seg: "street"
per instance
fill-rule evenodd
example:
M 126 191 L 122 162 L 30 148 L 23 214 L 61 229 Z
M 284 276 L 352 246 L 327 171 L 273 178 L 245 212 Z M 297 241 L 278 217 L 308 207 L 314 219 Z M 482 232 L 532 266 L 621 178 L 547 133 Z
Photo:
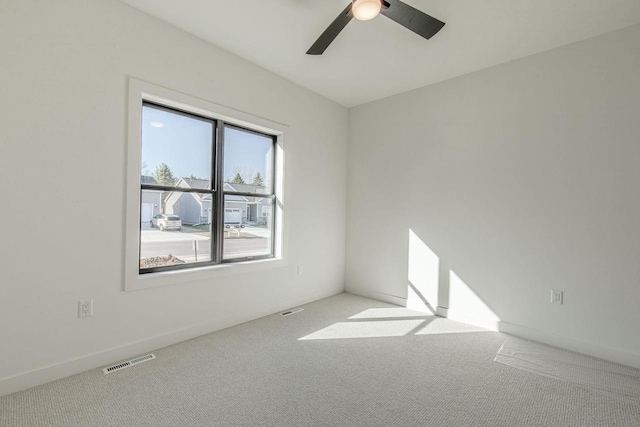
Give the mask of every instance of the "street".
M 204 233 L 199 233 L 180 231 L 162 231 L 145 225 L 141 231 L 141 258 L 160 257 L 165 257 L 170 254 L 188 263 L 211 261 L 211 247 L 210 238 Z M 271 250 L 271 231 L 265 228 L 248 226 L 242 229 L 226 229 L 224 235 L 224 259 L 229 259 L 269 254 Z M 194 241 L 196 246 L 194 250 Z

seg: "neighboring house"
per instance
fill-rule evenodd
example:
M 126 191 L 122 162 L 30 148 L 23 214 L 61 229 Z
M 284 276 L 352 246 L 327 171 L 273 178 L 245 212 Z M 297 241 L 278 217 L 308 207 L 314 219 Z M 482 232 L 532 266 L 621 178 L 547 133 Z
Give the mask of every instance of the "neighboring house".
M 212 218 L 211 203 L 211 195 L 200 193 L 186 193 L 173 191 L 167 197 L 165 203 L 165 213 L 179 216 L 184 224 L 206 224 L 211 223 Z M 202 179 L 181 178 L 176 185 L 176 187 L 194 189 L 204 189 L 209 190 L 211 181 Z
M 184 224 L 200 224 L 211 223 L 211 196 L 207 194 L 193 193 L 171 192 L 165 201 L 165 213 L 178 215 Z M 259 199 L 255 197 L 237 196 L 226 196 L 225 209 L 237 209 L 241 211 L 241 216 L 244 223 L 248 222 L 263 223 L 271 216 L 272 208 L 271 199 Z M 224 191 L 259 193 L 266 193 L 265 187 L 247 184 L 224 183 Z M 210 189 L 210 181 L 202 179 L 181 178 L 176 185 L 182 188 Z
M 272 206 L 271 198 L 263 198 L 240 196 L 226 196 L 225 208 L 238 208 L 242 209 L 242 217 L 244 222 L 255 222 L 259 223 L 266 222 L 266 219 L 271 216 Z M 251 193 L 266 193 L 266 187 L 248 184 L 224 183 L 224 190 L 229 191 Z
M 154 216 L 161 213 L 162 201 L 162 191 L 155 190 L 143 189 L 141 192 L 141 211 L 140 213 L 141 223 L 149 223 Z M 141 175 L 141 184 L 158 185 L 158 184 L 154 177 Z

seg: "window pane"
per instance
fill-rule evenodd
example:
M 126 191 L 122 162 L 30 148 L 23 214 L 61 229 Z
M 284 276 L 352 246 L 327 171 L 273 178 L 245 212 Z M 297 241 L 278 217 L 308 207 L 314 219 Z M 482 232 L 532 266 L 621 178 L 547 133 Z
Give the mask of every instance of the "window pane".
M 212 151 L 214 128 L 214 122 L 188 115 L 157 108 L 149 105 L 144 105 L 142 112 L 142 145 L 141 184 L 173 186 L 184 186 L 184 180 L 193 179 L 205 182 L 210 185 L 212 173 Z
M 224 168 L 223 177 L 225 184 L 224 191 L 249 192 L 253 193 L 272 194 L 273 160 L 274 150 L 272 137 L 262 135 L 225 126 L 224 143 Z
M 141 196 L 140 269 L 212 261 L 211 248 L 211 194 L 181 192 L 177 191 L 167 192 L 142 189 Z
M 272 247 L 273 213 L 273 200 L 269 198 L 246 197 L 227 195 L 225 197 L 223 259 L 230 259 L 261 256 L 273 254 Z

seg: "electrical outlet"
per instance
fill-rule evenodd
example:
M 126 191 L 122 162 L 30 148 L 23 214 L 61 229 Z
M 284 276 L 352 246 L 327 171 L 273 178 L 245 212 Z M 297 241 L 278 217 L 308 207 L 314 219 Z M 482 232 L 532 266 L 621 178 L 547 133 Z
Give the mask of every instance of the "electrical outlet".
M 299 276 L 303 275 L 303 269 L 304 271 L 303 265 L 298 265 L 297 268 L 297 273 Z
M 78 301 L 78 317 L 80 318 L 89 317 L 93 316 L 93 299 L 89 300 Z
M 553 290 L 552 288 L 551 293 L 551 303 L 558 304 L 563 304 L 563 291 L 561 290 Z

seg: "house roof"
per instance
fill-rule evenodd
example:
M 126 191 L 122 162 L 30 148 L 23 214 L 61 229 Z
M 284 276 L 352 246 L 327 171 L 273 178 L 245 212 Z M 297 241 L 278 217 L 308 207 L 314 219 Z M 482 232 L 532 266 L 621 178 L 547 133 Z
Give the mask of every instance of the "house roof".
M 250 184 L 242 184 L 225 182 L 225 187 L 229 187 L 232 189 L 226 191 L 232 191 L 250 193 L 267 194 L 267 189 L 265 186 L 261 186 Z
M 243 184 L 224 182 L 224 190 L 237 192 L 250 193 L 267 194 L 267 187 L 250 184 Z M 211 181 L 207 179 L 193 178 L 181 178 L 176 185 L 176 187 L 208 190 L 210 187 Z M 227 200 L 232 201 L 255 202 L 255 197 L 237 196 L 228 196 Z M 200 201 L 211 200 L 210 194 L 192 193 L 193 197 Z
M 207 179 L 193 178 L 181 178 L 176 185 L 179 187 L 185 187 L 197 189 L 205 189 L 207 190 L 211 188 L 211 181 Z
M 249 193 L 267 194 L 267 187 L 250 184 L 242 184 L 225 182 L 225 190 L 238 192 Z M 177 187 L 199 189 L 210 189 L 211 181 L 207 179 L 193 178 L 181 178 L 176 185 Z
M 158 185 L 158 183 L 154 177 L 145 175 L 142 175 L 141 178 L 141 184 L 154 185 Z

